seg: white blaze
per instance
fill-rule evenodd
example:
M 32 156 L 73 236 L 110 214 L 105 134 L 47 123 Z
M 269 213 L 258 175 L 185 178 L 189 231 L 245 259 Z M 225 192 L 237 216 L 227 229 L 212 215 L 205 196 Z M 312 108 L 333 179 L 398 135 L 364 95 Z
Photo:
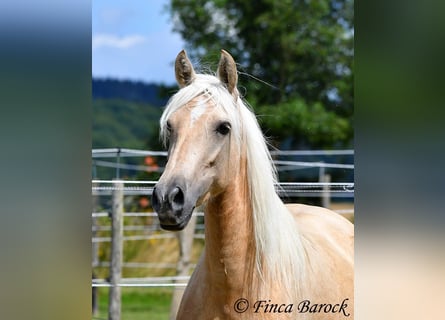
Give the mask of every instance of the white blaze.
M 193 126 L 196 120 L 198 120 L 204 113 L 207 107 L 207 99 L 200 98 L 197 102 L 195 106 L 192 108 L 191 113 L 190 122 L 190 126 Z

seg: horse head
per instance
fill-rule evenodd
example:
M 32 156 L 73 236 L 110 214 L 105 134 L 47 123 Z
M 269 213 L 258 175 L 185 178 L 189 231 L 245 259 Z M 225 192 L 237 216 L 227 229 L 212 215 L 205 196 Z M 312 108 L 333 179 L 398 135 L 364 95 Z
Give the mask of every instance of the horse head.
M 199 206 L 225 189 L 229 183 L 235 167 L 233 157 L 237 152 L 234 140 L 239 134 L 239 126 L 236 115 L 238 92 L 236 87 L 237 83 L 237 72 L 236 65 L 230 54 L 222 50 L 216 76 L 196 74 L 193 67 L 184 50 L 178 54 L 175 64 L 175 74 L 180 90 L 170 100 L 161 118 L 161 135 L 168 146 L 168 159 L 165 170 L 154 188 L 152 198 L 152 205 L 158 215 L 162 229 L 170 230 L 182 230 L 187 224 L 195 207 Z

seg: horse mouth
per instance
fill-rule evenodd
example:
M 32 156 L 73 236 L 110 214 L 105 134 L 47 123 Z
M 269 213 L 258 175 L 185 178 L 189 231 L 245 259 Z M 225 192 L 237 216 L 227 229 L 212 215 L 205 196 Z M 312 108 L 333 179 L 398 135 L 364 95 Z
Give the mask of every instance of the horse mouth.
M 187 223 L 179 223 L 181 224 L 171 225 L 166 225 L 160 224 L 161 228 L 167 231 L 180 231 L 184 229 Z
M 178 221 L 179 219 L 180 218 L 176 217 L 172 219 L 167 218 L 161 219 L 159 216 L 160 226 L 161 228 L 168 231 L 180 231 L 184 229 L 187 225 L 191 218 L 193 212 L 193 208 L 190 213 L 186 214 L 180 221 Z

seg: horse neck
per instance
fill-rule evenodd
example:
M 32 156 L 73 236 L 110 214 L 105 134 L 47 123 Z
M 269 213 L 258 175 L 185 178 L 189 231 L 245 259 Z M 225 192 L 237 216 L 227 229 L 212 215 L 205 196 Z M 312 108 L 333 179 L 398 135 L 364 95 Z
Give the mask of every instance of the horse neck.
M 253 275 L 255 271 L 255 247 L 253 225 L 252 210 L 246 172 L 246 160 L 241 162 L 240 172 L 233 179 L 231 183 L 226 190 L 214 198 L 210 199 L 206 207 L 205 214 L 205 235 L 206 239 L 205 260 L 205 264 L 208 269 L 208 276 L 211 277 L 212 287 L 219 287 L 225 292 L 239 293 L 247 287 L 251 287 Z M 250 286 L 244 285 L 250 282 Z

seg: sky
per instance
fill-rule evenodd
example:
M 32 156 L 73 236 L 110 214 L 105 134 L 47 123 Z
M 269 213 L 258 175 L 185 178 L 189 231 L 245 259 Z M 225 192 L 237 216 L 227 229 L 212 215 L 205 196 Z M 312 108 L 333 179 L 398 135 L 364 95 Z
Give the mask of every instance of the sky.
M 172 32 L 173 26 L 169 14 L 165 8 L 170 0 L 92 0 L 92 73 L 93 77 L 122 79 L 160 83 L 171 85 L 175 83 L 173 64 L 175 57 L 184 47 L 184 42 L 179 34 Z

